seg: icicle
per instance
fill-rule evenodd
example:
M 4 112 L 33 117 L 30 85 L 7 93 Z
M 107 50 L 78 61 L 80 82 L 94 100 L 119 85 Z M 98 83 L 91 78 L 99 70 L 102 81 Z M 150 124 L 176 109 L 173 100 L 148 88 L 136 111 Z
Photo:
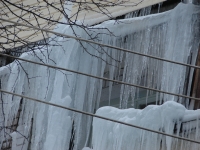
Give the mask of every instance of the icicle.
M 146 95 L 146 107 L 148 103 L 149 90 L 147 90 Z
M 160 13 L 160 7 L 161 7 L 163 3 L 159 3 L 158 6 L 158 13 Z
M 16 143 L 17 138 L 17 134 L 18 133 L 14 132 L 10 135 L 12 138 L 12 150 L 16 150 L 15 149 L 17 146 L 17 141 Z

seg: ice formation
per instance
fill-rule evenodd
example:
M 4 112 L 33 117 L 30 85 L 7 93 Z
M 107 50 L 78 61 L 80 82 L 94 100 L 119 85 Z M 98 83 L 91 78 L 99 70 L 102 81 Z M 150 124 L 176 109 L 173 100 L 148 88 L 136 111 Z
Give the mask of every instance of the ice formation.
M 196 149 L 197 146 L 199 146 L 198 144 L 192 143 L 190 147 L 186 147 L 184 146 L 191 143 L 184 141 L 178 144 L 178 140 L 173 138 L 146 131 L 131 127 L 127 127 L 127 126 L 96 118 L 94 118 L 93 123 L 93 139 L 92 137 L 93 145 L 93 149 L 96 150 L 110 149 L 113 150 L 127 150 L 131 149 L 138 150 L 160 150 L 160 148 L 168 150 L 175 149 L 179 150 Z M 193 111 L 189 111 L 182 105 L 173 101 L 169 101 L 164 103 L 164 104 L 160 106 L 156 105 L 149 105 L 143 110 L 131 108 L 127 109 L 118 109 L 110 106 L 99 108 L 96 113 L 98 115 L 110 118 L 150 129 L 161 131 L 171 134 L 173 134 L 175 125 L 176 123 L 177 130 L 183 134 L 185 134 L 185 127 L 181 127 L 180 123 L 186 121 L 184 117 L 189 115 L 193 115 L 196 121 L 199 114 L 199 110 Z M 198 140 L 200 139 L 199 135 L 199 131 L 196 131 L 195 139 Z M 199 127 L 199 123 L 196 122 L 195 127 Z M 191 123 L 189 126 L 191 129 Z M 179 147 L 175 147 L 179 144 Z
M 188 89 L 184 88 L 186 76 L 191 76 L 193 72 L 185 67 L 139 56 L 132 54 L 88 44 L 83 42 L 79 42 L 72 39 L 65 39 L 55 36 L 56 45 L 60 44 L 60 47 L 46 47 L 43 51 L 39 50 L 34 52 L 25 53 L 20 57 L 34 61 L 41 62 L 82 72 L 98 76 L 103 76 L 105 69 L 109 70 L 111 80 L 117 77 L 117 68 L 122 68 L 122 60 L 124 69 L 122 80 L 129 83 L 138 84 L 170 92 L 189 95 L 191 80 L 190 77 L 188 81 Z M 88 32 L 95 36 L 97 32 L 106 34 L 98 34 L 98 40 L 106 44 L 117 46 L 147 54 L 181 62 L 194 64 L 195 62 L 199 39 L 199 34 L 195 29 L 198 25 L 198 19 L 200 11 L 199 6 L 180 4 L 173 10 L 159 14 L 130 19 L 125 19 L 118 22 L 112 21 L 108 21 L 91 28 Z M 46 101 L 71 107 L 81 110 L 94 113 L 99 108 L 102 86 L 102 81 L 100 80 L 85 76 L 53 69 L 38 65 L 20 61 L 16 61 L 11 64 L 0 69 L 1 88 L 8 91 L 32 97 Z M 84 147 L 91 146 L 91 131 L 92 118 L 87 116 L 46 105 L 30 101 L 6 94 L 2 94 L 2 98 L 4 102 L 5 126 L 10 124 L 9 118 L 15 117 L 20 106 L 22 109 L 18 128 L 24 135 L 28 137 L 31 142 L 26 142 L 25 146 L 33 150 L 52 150 L 56 149 L 63 150 L 68 149 L 70 145 L 70 141 L 73 140 L 74 149 L 79 150 Z M 121 93 L 120 108 L 127 108 L 127 103 L 130 94 L 133 102 L 137 90 L 135 87 L 125 86 L 121 85 Z M 158 103 L 170 100 L 179 102 L 189 107 L 188 100 L 164 94 L 159 94 L 157 99 Z M 56 31 L 73 35 L 73 31 L 66 25 L 59 25 Z M 81 37 L 87 39 L 91 38 L 84 30 L 74 27 L 74 31 Z M 152 139 L 162 138 L 149 133 L 144 134 L 153 138 Z M 172 133 L 171 123 L 166 130 Z M 112 130 L 117 130 L 122 126 L 116 125 Z M 123 136 L 117 134 L 118 140 L 122 140 Z M 144 127 L 149 120 L 142 120 Z M 112 91 L 112 83 L 110 83 L 110 94 Z M 147 107 L 143 112 L 148 111 L 151 107 Z M 142 112 L 133 109 L 133 113 Z M 160 110 L 161 107 L 155 106 L 155 109 Z M 110 31 L 103 29 L 96 29 L 105 27 Z M 119 145 L 115 145 L 114 149 L 118 149 Z M 128 113 L 130 110 L 120 110 Z M 174 119 L 179 119 L 177 113 Z M 99 141 L 102 146 L 105 141 Z M 1 137 L 5 136 L 2 130 Z M 159 130 L 160 126 L 158 126 L 154 128 Z M 131 142 L 126 145 L 131 147 Z M 0 143 L 5 139 L 1 138 Z M 170 140 L 165 139 L 170 144 Z M 115 36 L 109 34 L 112 32 Z M 111 110 L 116 111 L 113 107 Z M 20 101 L 23 101 L 21 106 Z M 163 119 L 168 116 L 163 116 Z M 146 141 L 147 144 L 151 141 Z M 16 147 L 11 148 L 16 150 Z M 73 134 L 74 139 L 71 138 Z

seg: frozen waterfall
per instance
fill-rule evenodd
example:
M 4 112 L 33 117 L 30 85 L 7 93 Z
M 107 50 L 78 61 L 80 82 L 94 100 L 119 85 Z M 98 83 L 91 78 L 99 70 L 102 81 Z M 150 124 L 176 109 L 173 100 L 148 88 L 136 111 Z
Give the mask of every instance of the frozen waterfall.
M 20 57 L 30 60 L 49 64 L 103 77 L 105 70 L 109 71 L 109 78 L 114 79 L 119 79 L 119 69 L 124 68 L 122 81 L 145 86 L 169 92 L 190 95 L 191 78 L 186 81 L 186 77 L 192 76 L 193 70 L 182 66 L 140 56 L 91 44 L 86 43 L 54 36 L 55 40 L 62 46 L 52 46 L 47 49 L 25 53 Z M 195 64 L 199 41 L 199 32 L 198 28 L 200 11 L 199 7 L 191 4 L 180 4 L 174 9 L 164 13 L 117 21 L 108 21 L 93 27 L 87 32 L 94 36 L 99 33 L 97 41 L 104 43 L 163 58 L 180 62 Z M 2 93 L 1 98 L 4 103 L 3 108 L 5 115 L 5 126 L 9 126 L 13 121 L 9 118 L 14 118 L 21 106 L 21 113 L 17 130 L 23 132 L 24 136 L 28 137 L 28 140 L 24 139 L 24 149 L 39 150 L 66 150 L 73 144 L 75 150 L 80 150 L 84 147 L 91 146 L 92 124 L 93 119 L 90 117 L 50 106 L 30 101 Z M 0 68 L 0 73 L 1 89 L 35 98 L 85 111 L 95 113 L 99 106 L 103 84 L 101 80 L 72 73 L 53 69 L 21 61 L 16 61 L 11 64 Z M 104 122 L 99 123 L 97 120 L 93 124 L 101 133 L 94 129 L 93 144 L 95 150 L 100 149 L 120 149 L 123 144 L 127 145 L 126 150 L 133 146 L 136 149 L 143 149 L 142 144 L 138 144 L 136 140 L 144 140 L 140 143 L 148 144 L 152 141 L 151 146 L 155 146 L 155 149 L 159 149 L 161 145 L 158 141 L 164 137 L 150 133 L 140 132 L 140 130 L 134 129 L 129 133 L 129 129 L 117 124 Z M 134 123 L 146 126 L 150 118 L 152 123 L 157 117 L 142 117 L 140 112 L 145 112 L 144 115 L 150 111 L 157 116 L 164 106 L 169 105 L 170 109 L 166 109 L 166 113 L 159 120 L 166 120 L 172 118 L 179 120 L 186 111 L 184 107 L 179 104 L 167 103 L 162 106 L 148 107 L 143 110 L 125 109 L 130 98 L 133 104 L 137 92 L 137 88 L 125 85 L 121 85 L 120 100 L 120 107 L 125 110 L 118 110 L 115 108 L 110 108 L 112 118 L 120 119 L 134 124 Z M 157 105 L 169 100 L 179 102 L 189 109 L 189 100 L 179 97 L 157 93 Z M 67 25 L 59 25 L 55 31 L 73 35 L 73 31 Z M 91 38 L 85 31 L 79 28 L 74 28 L 74 31 L 81 37 L 87 39 Z M 172 108 L 176 108 L 176 106 L 183 112 L 174 113 L 178 116 L 165 117 Z M 97 114 L 102 114 L 107 115 L 108 107 L 97 110 Z M 173 133 L 173 126 L 170 121 L 168 127 L 165 132 Z M 132 141 L 128 143 L 123 143 L 125 135 Z M 154 130 L 158 130 L 164 126 L 155 125 Z M 173 143 L 170 138 L 166 138 L 166 142 L 169 144 Z M 8 136 L 1 130 L 0 137 Z M 109 83 L 111 95 L 113 83 Z M 145 136 L 146 138 L 136 139 L 137 134 L 141 137 Z M 134 117 L 143 119 L 139 121 L 134 121 Z M 16 131 L 13 137 L 16 137 L 18 133 Z M 0 138 L 1 144 L 5 138 Z M 109 141 L 108 147 L 103 147 Z M 15 138 L 13 145 L 18 141 Z M 109 136 L 108 132 L 114 131 Z M 184 88 L 187 81 L 187 88 Z M 107 28 L 109 31 L 101 28 Z M 170 149 L 168 145 L 167 150 Z M 17 148 L 12 147 L 13 150 Z

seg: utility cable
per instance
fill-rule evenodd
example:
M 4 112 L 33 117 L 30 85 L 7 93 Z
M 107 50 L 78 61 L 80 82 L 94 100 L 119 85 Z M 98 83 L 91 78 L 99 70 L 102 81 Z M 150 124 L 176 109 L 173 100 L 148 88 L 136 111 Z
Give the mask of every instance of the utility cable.
M 189 67 L 197 69 L 200 69 L 200 66 L 197 66 L 189 64 L 179 62 L 166 59 L 150 55 L 137 52 L 122 48 L 110 45 L 104 44 L 90 40 L 85 40 L 87 39 L 80 38 L 73 36 L 65 34 L 60 33 L 53 31 L 45 29 L 42 29 L 38 27 L 27 25 L 20 23 L 8 20 L 1 18 L 0 19 L 1 20 L 7 22 L 12 23 L 16 25 L 24 26 L 30 28 L 31 28 L 42 31 L 47 32 L 60 36 L 68 38 L 71 38 L 77 40 L 86 42 L 99 45 L 101 46 L 110 48 L 123 51 L 125 52 L 134 54 L 147 57 L 163 61 L 176 64 Z
M 53 106 L 65 109 L 75 112 L 83 114 L 94 117 L 99 118 L 105 120 L 106 120 L 117 123 L 122 124 L 127 126 L 132 127 L 143 130 L 155 133 L 160 134 L 171 137 L 176 138 L 178 139 L 187 141 L 192 142 L 199 144 L 200 144 L 200 141 L 193 140 L 186 138 L 170 134 L 154 130 L 142 127 L 128 123 L 120 121 L 105 117 L 93 114 L 94 113 L 91 113 L 79 110 L 73 108 L 67 107 L 53 103 L 48 102 L 34 98 L 29 97 L 22 95 L 10 92 L 0 89 L 0 92 L 5 93 L 19 97 L 23 98 L 27 100 L 30 100 L 41 103 Z
M 64 68 L 51 65 L 46 64 L 33 61 L 17 57 L 8 55 L 6 54 L 1 54 L 0 52 L 0 56 L 3 56 L 12 58 L 27 62 L 39 65 L 45 66 L 50 68 L 57 69 L 70 72 L 86 76 L 98 79 L 109 81 L 121 84 L 132 86 L 145 89 L 154 91 L 162 93 L 176 96 L 181 97 L 188 98 L 193 100 L 200 101 L 200 98 L 197 98 L 184 95 L 180 94 L 173 93 L 160 90 L 156 89 L 143 86 L 137 85 L 138 84 L 133 84 L 121 81 L 111 79 L 102 77 L 89 74 L 73 70 Z

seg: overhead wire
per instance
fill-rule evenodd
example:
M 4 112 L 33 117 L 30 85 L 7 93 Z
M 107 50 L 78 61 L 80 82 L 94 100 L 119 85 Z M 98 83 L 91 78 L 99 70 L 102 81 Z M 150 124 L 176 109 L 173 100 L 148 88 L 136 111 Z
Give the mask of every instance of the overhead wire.
M 178 94 L 170 92 L 168 92 L 152 88 L 144 86 L 142 86 L 135 84 L 125 82 L 117 80 L 115 80 L 107 78 L 102 77 L 89 74 L 73 70 L 60 67 L 47 64 L 42 63 L 29 60 L 13 56 L 12 56 L 5 54 L 1 54 L 0 52 L 0 56 L 3 56 L 12 58 L 27 62 L 39 65 L 45 66 L 50 68 L 57 69 L 70 72 L 86 76 L 98 79 L 109 81 L 121 84 L 132 86 L 145 89 L 154 91 L 162 93 L 176 96 L 181 97 L 188 98 L 193 100 L 200 101 L 200 98 L 192 97 L 186 95 Z
M 13 95 L 19 97 L 23 98 L 27 100 L 31 100 L 37 102 L 49 105 L 56 107 L 57 107 L 69 110 L 75 112 L 91 116 L 97 118 L 113 122 L 117 123 L 131 127 L 147 131 L 155 133 L 160 134 L 174 138 L 177 138 L 178 139 L 187 141 L 195 143 L 200 144 L 200 141 L 198 141 L 182 137 L 170 134 L 163 132 L 150 129 L 143 127 L 142 127 L 128 123 L 120 121 L 106 117 L 101 116 L 88 112 L 83 111 L 68 107 L 45 101 L 34 98 L 33 98 L 26 96 L 18 94 L 11 92 L 1 89 L 0 88 L 0 92 Z
M 0 20 L 7 22 L 12 23 L 16 25 L 24 26 L 30 28 L 46 32 L 54 34 L 60 36 L 68 38 L 71 38 L 77 40 L 86 42 L 99 45 L 101 46 L 110 48 L 118 50 L 125 52 L 134 54 L 147 57 L 163 61 L 176 64 L 189 67 L 197 69 L 200 69 L 200 66 L 197 66 L 189 64 L 179 62 L 166 59 L 162 58 L 147 54 L 140 53 L 135 51 L 133 51 L 126 49 L 110 45 L 104 44 L 90 40 L 88 40 L 81 38 L 65 34 L 64 34 L 57 32 L 46 29 L 41 29 L 41 28 L 29 25 L 26 25 L 22 23 L 11 21 L 6 19 L 0 18 Z

